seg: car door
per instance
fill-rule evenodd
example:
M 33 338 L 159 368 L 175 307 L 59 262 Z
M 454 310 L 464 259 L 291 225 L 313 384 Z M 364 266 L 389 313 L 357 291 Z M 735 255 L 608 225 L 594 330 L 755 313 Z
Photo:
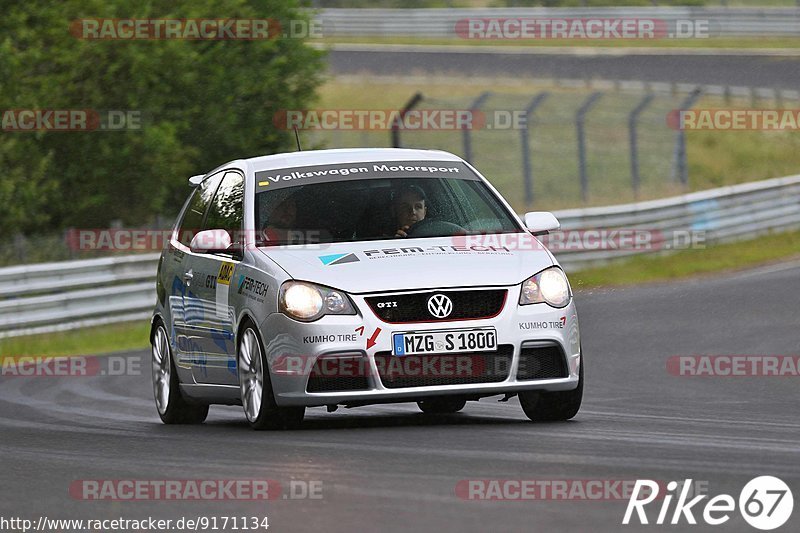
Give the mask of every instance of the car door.
M 196 360 L 204 359 L 204 353 L 193 328 L 188 327 L 200 320 L 199 315 L 203 311 L 198 305 L 193 277 L 195 267 L 190 252 L 190 244 L 194 235 L 201 230 L 206 214 L 224 173 L 220 172 L 205 179 L 193 192 L 178 228 L 169 244 L 170 278 L 163 281 L 168 290 L 170 311 L 173 329 L 170 337 L 175 341 L 173 347 L 176 365 L 187 370 L 191 368 Z
M 229 293 L 234 271 L 241 260 L 242 254 L 241 243 L 237 242 L 242 236 L 244 180 L 243 175 L 236 171 L 227 171 L 222 178 L 208 209 L 202 228 L 204 230 L 227 230 L 233 243 L 230 251 L 217 253 L 198 253 L 191 251 L 187 254 L 191 268 L 191 290 L 187 294 L 190 302 L 189 307 L 197 312 L 187 314 L 187 327 L 199 348 L 198 357 L 193 358 L 192 365 L 193 377 L 197 383 L 220 384 L 238 384 L 234 339 L 235 313 L 229 304 Z

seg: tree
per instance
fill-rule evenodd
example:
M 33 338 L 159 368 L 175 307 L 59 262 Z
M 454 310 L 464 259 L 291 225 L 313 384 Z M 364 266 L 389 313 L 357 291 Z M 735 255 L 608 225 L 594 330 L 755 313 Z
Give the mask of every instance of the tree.
M 291 133 L 274 129 L 273 115 L 280 110 L 307 108 L 321 80 L 322 54 L 308 46 L 303 39 L 283 36 L 259 40 L 85 40 L 70 33 L 80 19 L 275 19 L 282 22 L 308 20 L 295 1 L 199 0 L 182 6 L 161 0 L 138 4 L 115 0 L 67 0 L 58 4 L 43 0 L 4 1 L 0 32 L 0 110 L 31 109 L 88 109 L 104 115 L 109 111 L 131 112 L 131 118 L 141 117 L 141 129 L 84 131 L 0 132 L 0 201 L 18 198 L 14 213 L 0 216 L 0 229 L 7 231 L 56 229 L 69 226 L 100 227 L 115 219 L 138 225 L 156 213 L 174 213 L 187 192 L 186 179 L 191 175 L 205 172 L 228 160 L 291 150 Z

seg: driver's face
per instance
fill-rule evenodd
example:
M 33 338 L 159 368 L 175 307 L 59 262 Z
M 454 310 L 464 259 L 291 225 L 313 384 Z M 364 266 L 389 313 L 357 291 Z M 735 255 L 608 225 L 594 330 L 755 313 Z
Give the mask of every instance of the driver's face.
M 274 209 L 270 216 L 269 225 L 272 226 L 287 229 L 292 229 L 295 224 L 297 211 L 294 199 L 290 197 L 285 200 Z
M 406 192 L 397 198 L 394 206 L 399 226 L 401 227 L 410 226 L 424 219 L 427 212 L 425 201 L 412 192 Z

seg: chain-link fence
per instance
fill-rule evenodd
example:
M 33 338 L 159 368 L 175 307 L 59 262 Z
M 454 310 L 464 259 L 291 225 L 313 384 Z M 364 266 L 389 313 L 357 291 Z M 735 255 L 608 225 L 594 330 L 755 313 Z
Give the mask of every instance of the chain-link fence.
M 731 108 L 778 108 L 796 104 L 797 92 L 758 89 L 622 82 L 588 82 L 580 80 L 561 80 L 546 88 L 539 86 L 526 95 L 476 91 L 473 95 L 431 98 L 419 93 L 395 107 L 401 115 L 413 111 L 427 117 L 448 112 L 471 112 L 470 126 L 459 129 L 440 122 L 437 127 L 410 128 L 402 120 L 392 133 L 368 124 L 362 127 L 313 128 L 300 134 L 306 146 L 337 148 L 370 146 L 440 149 L 455 153 L 474 164 L 519 211 L 529 208 L 556 209 L 589 205 L 607 205 L 675 195 L 704 186 L 691 187 L 686 138 L 686 132 L 670 121 L 677 110 Z M 736 154 L 724 153 L 719 158 L 734 158 Z M 705 186 L 717 186 L 726 183 L 708 182 Z M 750 179 L 773 177 L 765 174 Z

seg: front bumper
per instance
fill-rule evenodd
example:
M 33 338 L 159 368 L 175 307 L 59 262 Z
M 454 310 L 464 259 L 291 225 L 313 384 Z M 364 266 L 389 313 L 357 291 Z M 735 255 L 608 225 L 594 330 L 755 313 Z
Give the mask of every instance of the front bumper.
M 562 309 L 555 309 L 546 304 L 517 305 L 520 286 L 508 287 L 508 296 L 503 310 L 493 318 L 448 322 L 390 324 L 378 319 L 363 299 L 372 295 L 350 295 L 360 314 L 352 316 L 326 316 L 314 323 L 301 323 L 279 313 L 269 315 L 261 325 L 275 398 L 279 405 L 321 406 L 326 405 L 384 403 L 444 395 L 485 396 L 531 390 L 557 391 L 574 389 L 578 384 L 578 372 L 581 361 L 579 324 L 574 301 Z M 510 357 L 506 375 L 491 382 L 474 381 L 460 384 L 438 383 L 434 385 L 401 387 L 384 383 L 378 366 L 388 360 L 383 354 L 392 350 L 392 334 L 398 332 L 418 332 L 467 329 L 494 328 L 497 333 L 497 345 L 509 347 Z M 308 392 L 309 379 L 320 357 L 348 358 L 361 357 L 361 370 L 355 373 L 364 377 L 361 390 L 341 390 L 334 392 Z M 565 368 L 564 377 L 544 379 L 519 379 L 522 349 L 534 346 L 551 346 L 559 348 Z

